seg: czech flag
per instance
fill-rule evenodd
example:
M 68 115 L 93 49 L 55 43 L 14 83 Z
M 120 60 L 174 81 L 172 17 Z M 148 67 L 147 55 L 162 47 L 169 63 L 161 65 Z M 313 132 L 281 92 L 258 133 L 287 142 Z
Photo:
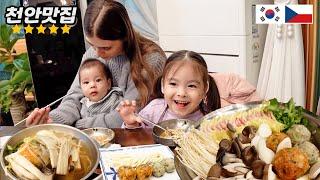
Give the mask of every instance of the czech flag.
M 313 6 L 311 5 L 286 5 L 285 8 L 285 23 L 288 24 L 294 23 L 294 24 L 298 23 L 299 24 L 312 24 L 313 22 Z

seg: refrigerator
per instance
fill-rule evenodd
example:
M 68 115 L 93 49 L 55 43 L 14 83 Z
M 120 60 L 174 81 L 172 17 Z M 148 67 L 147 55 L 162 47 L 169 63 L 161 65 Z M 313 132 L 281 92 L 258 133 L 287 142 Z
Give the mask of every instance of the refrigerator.
M 256 4 L 271 4 L 271 0 L 227 0 L 223 1 L 217 0 L 157 0 L 157 15 L 159 39 L 159 44 L 168 56 L 175 51 L 184 49 L 188 50 L 192 50 L 199 53 L 205 58 L 209 72 L 228 72 L 237 74 L 246 79 L 252 84 L 256 86 L 258 78 L 264 46 L 267 28 L 267 25 L 256 25 L 255 18 Z

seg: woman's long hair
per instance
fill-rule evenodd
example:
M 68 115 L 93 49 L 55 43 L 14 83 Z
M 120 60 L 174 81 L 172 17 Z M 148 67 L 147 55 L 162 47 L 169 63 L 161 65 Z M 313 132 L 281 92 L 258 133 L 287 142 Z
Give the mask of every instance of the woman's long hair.
M 95 36 L 103 40 L 123 40 L 123 48 L 127 57 L 130 61 L 132 79 L 140 95 L 138 101 L 139 105 L 142 106 L 146 105 L 152 93 L 150 90 L 159 74 L 151 68 L 146 59 L 147 54 L 154 52 L 160 52 L 165 58 L 165 55 L 161 48 L 153 42 L 141 36 L 137 33 L 134 30 L 125 7 L 121 3 L 111 0 L 94 0 L 88 5 L 84 19 L 84 28 L 86 36 L 91 37 Z

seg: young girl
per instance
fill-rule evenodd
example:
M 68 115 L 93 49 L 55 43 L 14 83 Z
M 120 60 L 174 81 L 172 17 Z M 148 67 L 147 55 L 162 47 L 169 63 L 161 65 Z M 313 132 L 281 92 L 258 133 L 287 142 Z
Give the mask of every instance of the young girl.
M 192 51 L 181 50 L 171 55 L 166 62 L 162 77 L 159 77 L 154 90 L 158 97 L 152 101 L 143 109 L 138 113 L 143 117 L 147 118 L 155 123 L 171 119 L 182 118 L 197 121 L 206 114 L 221 107 L 219 93 L 213 77 L 209 76 L 206 63 L 202 56 Z M 140 118 L 135 114 L 136 108 L 136 102 L 127 100 L 121 102 L 119 107 L 117 109 L 124 122 L 124 126 L 128 128 L 144 127 L 146 126 L 151 127 L 150 124 L 144 124 Z

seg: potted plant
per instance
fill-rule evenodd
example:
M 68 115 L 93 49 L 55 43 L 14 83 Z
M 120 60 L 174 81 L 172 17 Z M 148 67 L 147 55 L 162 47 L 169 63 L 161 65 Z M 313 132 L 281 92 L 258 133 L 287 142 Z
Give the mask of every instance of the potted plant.
M 7 74 L 7 78 L 2 78 L 0 81 L 0 101 L 1 111 L 6 112 L 10 111 L 13 121 L 15 124 L 24 118 L 26 110 L 26 103 L 24 93 L 26 89 L 32 89 L 32 77 L 27 53 L 16 54 L 14 48 L 13 48 L 19 37 L 13 33 L 11 27 L 3 24 L 0 31 L 0 63 L 3 74 Z

